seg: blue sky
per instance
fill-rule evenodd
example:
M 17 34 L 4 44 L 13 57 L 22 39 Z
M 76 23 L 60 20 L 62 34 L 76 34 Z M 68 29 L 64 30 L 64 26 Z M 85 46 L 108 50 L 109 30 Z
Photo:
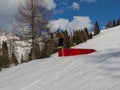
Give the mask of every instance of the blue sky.
M 50 20 L 51 30 L 55 30 L 60 27 L 60 28 L 67 29 L 70 31 L 72 31 L 74 29 L 79 29 L 84 28 L 86 27 L 90 29 L 95 22 L 98 21 L 101 30 L 105 26 L 109 20 L 115 20 L 120 19 L 120 15 L 119 11 L 120 5 L 120 0 L 43 0 L 47 3 L 46 5 L 48 6 L 46 6 L 50 11 L 52 8 L 53 12 L 53 16 L 51 22 Z M 13 21 L 14 17 L 17 12 L 17 7 L 20 5 L 17 3 L 22 2 L 24 2 L 24 0 L 0 0 L 0 28 L 7 28 L 9 30 L 11 27 L 11 22 Z
M 71 20 L 72 20 L 74 16 L 88 16 L 90 19 L 93 25 L 97 20 L 101 29 L 106 25 L 106 23 L 110 20 L 116 20 L 120 18 L 119 7 L 120 9 L 120 0 L 55 0 L 56 4 L 57 2 L 56 11 L 58 10 L 58 12 L 54 14 L 54 19 L 65 18 Z M 76 7 L 72 7 L 73 3 L 79 4 L 78 5 L 78 7 L 76 4 Z

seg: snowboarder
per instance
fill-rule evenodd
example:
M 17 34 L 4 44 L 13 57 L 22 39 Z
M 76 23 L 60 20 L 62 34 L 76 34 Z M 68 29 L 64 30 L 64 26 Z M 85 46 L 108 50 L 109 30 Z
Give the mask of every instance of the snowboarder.
M 64 34 L 62 29 L 58 28 L 56 32 L 56 37 L 60 38 L 59 39 L 58 46 L 58 48 L 60 48 L 64 47 L 63 43 L 64 41 Z

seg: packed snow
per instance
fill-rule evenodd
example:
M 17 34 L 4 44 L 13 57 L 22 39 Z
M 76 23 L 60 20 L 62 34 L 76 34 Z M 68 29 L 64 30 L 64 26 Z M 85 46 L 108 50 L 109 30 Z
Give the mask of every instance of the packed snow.
M 0 74 L 0 90 L 120 90 L 120 37 L 119 39 L 120 33 L 120 26 L 119 26 L 105 30 L 101 30 L 103 31 L 97 36 L 96 36 L 92 39 L 82 44 L 76 46 L 71 48 L 88 48 L 95 49 L 98 51 L 97 52 L 90 54 L 84 55 L 80 55 L 64 57 L 57 57 L 56 54 L 49 58 L 36 60 L 13 67 L 1 71 Z

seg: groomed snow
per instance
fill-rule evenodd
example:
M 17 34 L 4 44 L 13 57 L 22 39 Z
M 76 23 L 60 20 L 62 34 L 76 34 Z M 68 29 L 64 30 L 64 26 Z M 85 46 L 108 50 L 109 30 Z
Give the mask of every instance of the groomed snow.
M 0 90 L 120 90 L 120 37 L 119 39 L 120 33 L 120 26 L 105 30 L 103 30 L 100 35 L 97 36 L 93 39 L 86 42 L 80 45 L 78 45 L 74 48 L 90 48 L 98 50 L 96 51 L 98 52 L 86 55 L 81 55 L 65 57 L 59 57 L 53 56 L 49 58 L 45 59 L 36 60 L 26 63 L 13 67 L 10 68 L 6 70 L 2 70 L 2 72 L 0 72 Z
M 80 48 L 92 48 L 100 51 L 101 50 L 112 49 L 116 48 L 114 49 L 120 48 L 120 41 L 119 43 L 120 39 L 119 36 L 120 38 L 120 26 L 116 26 L 118 27 L 110 28 L 105 30 L 101 30 L 103 31 L 98 35 L 94 37 L 94 39 L 88 41 L 80 45 L 77 46 Z

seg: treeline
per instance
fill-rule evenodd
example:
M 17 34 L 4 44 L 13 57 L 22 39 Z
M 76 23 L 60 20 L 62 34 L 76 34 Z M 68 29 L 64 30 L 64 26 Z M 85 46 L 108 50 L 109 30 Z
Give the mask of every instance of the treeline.
M 27 56 L 28 56 L 28 60 L 25 60 L 24 57 L 26 55 L 22 54 L 21 57 L 21 63 L 28 62 L 32 60 L 44 58 L 50 57 L 51 55 L 52 54 L 56 52 L 57 51 L 58 43 L 58 38 L 57 40 L 54 34 L 55 33 L 50 33 L 48 34 L 41 39 L 43 40 L 39 42 L 39 40 L 35 43 L 33 44 L 35 45 L 34 49 L 32 47 L 31 49 Z M 86 42 L 88 40 L 93 38 L 94 36 L 99 34 L 100 32 L 100 30 L 98 22 L 95 22 L 95 24 L 93 26 L 92 32 L 89 31 L 88 28 L 86 28 L 78 30 L 73 30 L 73 32 L 69 33 L 68 31 L 70 30 L 63 30 L 64 32 L 64 47 L 67 48 L 68 48 L 75 45 Z M 9 52 L 9 48 L 6 42 L 4 40 L 2 43 L 2 46 L 0 50 L 0 71 L 2 68 L 6 68 L 10 67 L 11 64 L 17 65 L 18 63 L 18 61 L 16 57 L 15 51 L 13 49 L 13 52 Z M 120 20 L 118 20 L 116 24 L 115 21 L 111 22 L 111 24 L 107 23 L 106 28 L 114 27 L 115 26 L 120 25 Z M 32 55 L 33 49 L 34 51 L 34 59 L 32 59 Z M 42 47 L 39 46 L 41 46 L 40 44 L 42 41 Z
M 28 62 L 32 60 L 44 58 L 50 57 L 53 53 L 57 52 L 58 42 L 58 38 L 57 40 L 54 34 L 55 33 L 50 33 L 48 34 L 46 35 L 48 36 L 43 36 L 42 41 L 39 42 L 39 40 L 34 44 L 35 46 L 33 51 L 33 48 L 30 49 L 30 51 L 27 56 L 28 56 L 28 58 L 26 61 L 24 58 L 25 55 L 23 53 L 21 56 L 21 63 Z M 88 40 L 93 38 L 93 36 L 98 35 L 100 32 L 100 30 L 98 22 L 95 22 L 95 24 L 93 26 L 92 32 L 89 31 L 88 28 L 86 28 L 78 30 L 73 30 L 73 32 L 69 33 L 68 31 L 70 30 L 63 30 L 64 32 L 64 47 L 67 48 L 68 48 L 75 45 L 86 42 Z M 18 59 L 17 61 L 15 50 L 12 50 L 12 52 L 9 52 L 9 48 L 6 42 L 4 40 L 2 43 L 2 46 L 0 50 L 0 71 L 2 68 L 6 68 L 10 67 L 11 64 L 17 65 L 18 63 Z M 114 27 L 115 26 L 120 25 L 120 20 L 118 20 L 117 23 L 115 23 L 116 21 L 111 22 L 113 21 L 107 23 L 106 28 Z M 32 53 L 34 50 L 34 59 L 32 59 Z M 43 44 L 41 48 L 40 42 L 41 43 Z M 13 46 L 14 48 L 16 47 L 14 46 Z
M 14 49 L 18 46 L 12 45 L 13 46 L 9 45 L 12 44 L 8 41 L 3 41 L 1 45 L 0 52 L 0 70 L 1 72 L 2 68 L 9 68 L 12 64 L 12 66 L 14 65 L 18 65 L 19 63 L 23 63 L 28 62 L 32 60 L 39 59 L 43 58 L 50 57 L 50 56 L 54 51 L 53 47 L 55 46 L 53 44 L 55 43 L 51 40 L 53 39 L 44 38 L 46 39 L 44 39 L 41 41 L 42 43 L 43 44 L 41 48 L 41 44 L 40 46 L 41 43 L 36 43 L 34 51 L 34 58 L 36 59 L 32 59 L 32 57 L 31 53 L 33 52 L 33 48 L 30 49 L 30 52 L 27 51 L 29 51 L 28 49 L 26 50 L 28 53 L 29 54 L 24 53 L 21 55 L 21 59 L 19 61 L 17 56 L 18 52 L 18 51 Z M 25 59 L 25 57 L 28 57 L 28 59 Z M 29 47 L 25 46 L 26 48 L 30 48 Z M 15 43 L 15 41 L 11 42 L 14 43 Z M 22 47 L 24 48 L 24 46 Z
M 87 28 L 79 30 L 74 30 L 73 33 L 72 33 L 69 35 L 67 30 L 64 31 L 64 47 L 67 48 L 68 48 L 75 45 L 85 42 L 89 39 L 92 39 L 93 35 L 91 32 L 89 32 Z
M 114 27 L 120 25 L 120 19 L 116 20 L 111 20 L 107 22 L 106 29 L 109 28 Z
M 48 35 L 43 38 L 41 42 L 43 45 L 42 47 L 41 46 L 39 43 L 40 42 L 36 42 L 34 50 L 34 59 L 32 59 L 32 55 L 33 49 L 32 47 L 28 56 L 28 61 L 32 61 L 31 60 L 43 58 L 50 57 L 51 55 L 52 54 L 56 52 L 57 52 L 58 43 L 58 39 L 54 36 L 57 36 L 53 34 L 55 33 L 49 33 Z M 99 26 L 97 21 L 94 25 L 93 30 L 93 32 L 88 32 L 90 31 L 86 28 L 79 30 L 73 30 L 75 31 L 71 32 L 71 34 L 67 31 L 69 30 L 63 30 L 64 32 L 63 31 L 64 37 L 64 48 L 68 48 L 75 45 L 85 42 L 89 39 L 90 39 L 94 38 L 92 37 L 100 33 L 100 31 Z M 22 54 L 21 59 L 22 64 L 24 61 L 27 61 L 25 60 L 23 60 L 23 58 L 24 54 L 23 56 Z M 39 49 L 41 48 L 42 48 L 43 49 Z
M 44 58 L 52 56 L 50 55 L 54 53 L 57 51 L 58 43 L 58 38 L 57 40 L 54 34 L 55 33 L 50 33 L 48 34 L 47 35 L 42 37 L 42 42 L 41 39 L 37 41 L 34 45 L 35 45 L 34 50 L 34 59 L 32 59 L 32 55 L 33 49 L 31 46 L 30 52 L 26 55 L 22 54 L 21 57 L 21 63 L 28 62 L 32 60 Z M 71 47 L 71 46 L 79 44 L 85 42 L 89 39 L 92 39 L 93 36 L 99 34 L 100 32 L 99 26 L 97 22 L 94 25 L 94 32 L 88 32 L 90 31 L 86 28 L 79 30 L 75 30 L 70 34 L 69 35 L 68 30 L 64 30 L 64 47 L 67 48 Z M 2 46 L 0 50 L 0 71 L 2 68 L 6 68 L 10 67 L 11 64 L 17 65 L 19 63 L 16 57 L 16 53 L 15 48 L 17 46 L 13 45 L 12 44 L 12 49 L 9 48 L 11 47 L 9 41 L 7 44 L 6 41 L 3 41 L 2 44 Z M 29 58 L 26 61 L 24 58 L 25 56 Z M 11 40 L 14 41 L 11 43 L 15 43 L 15 41 Z
M 73 31 L 70 35 L 68 31 L 69 30 L 63 30 L 64 32 L 64 47 L 67 48 L 68 48 L 75 45 L 85 42 L 88 40 L 94 38 L 92 37 L 100 33 L 100 31 L 99 26 L 97 21 L 94 25 L 93 30 L 91 33 L 88 29 L 89 28 L 85 28 L 80 30 L 73 30 Z M 56 42 L 55 40 L 55 46 L 56 44 L 57 40 Z

